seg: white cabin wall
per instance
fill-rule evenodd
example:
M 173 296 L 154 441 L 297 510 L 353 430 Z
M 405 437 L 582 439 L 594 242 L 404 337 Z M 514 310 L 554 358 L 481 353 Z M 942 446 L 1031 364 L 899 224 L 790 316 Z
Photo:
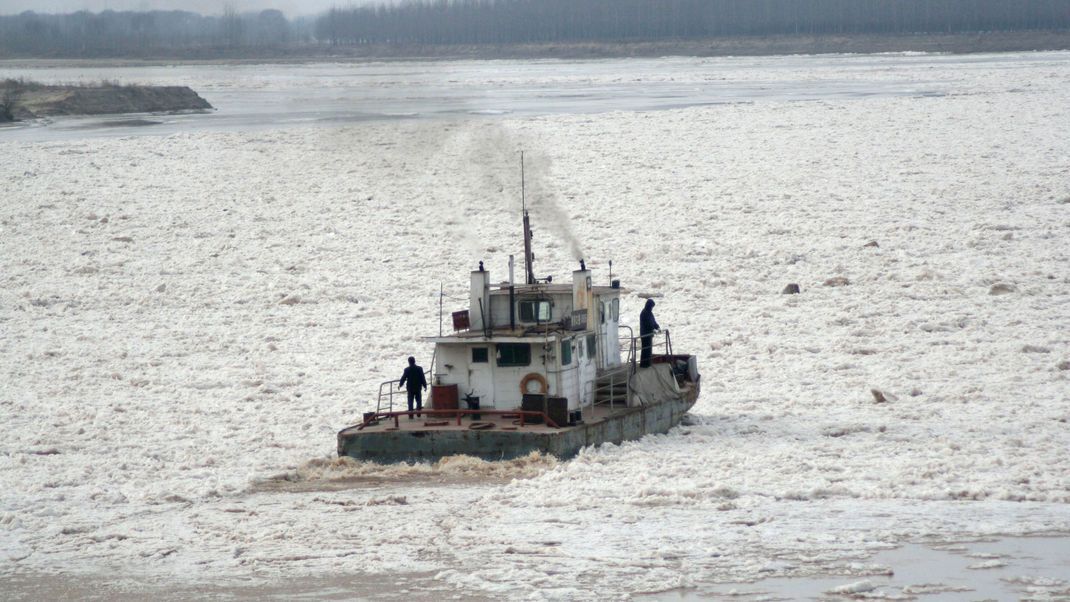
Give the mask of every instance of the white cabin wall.
M 466 345 L 455 345 L 439 344 L 436 349 L 436 363 L 431 384 L 457 384 L 462 393 L 467 392 L 469 384 L 467 377 L 467 371 L 470 353 Z
M 580 357 L 577 372 L 576 407 L 584 407 L 594 403 L 594 391 L 595 381 L 597 377 L 597 354 L 592 358 L 588 358 L 588 336 L 586 333 L 577 338 L 583 339 L 583 352 Z M 577 409 L 572 407 L 572 403 L 570 403 L 570 409 Z
M 569 365 L 561 367 L 560 377 L 561 387 L 553 395 L 569 399 L 569 409 L 576 409 L 579 407 L 580 395 L 580 383 L 581 379 L 579 357 L 578 339 L 574 337 L 565 337 L 570 343 L 572 347 L 572 360 Z M 560 342 L 557 349 L 557 354 L 560 355 Z
M 599 324 L 600 343 L 602 347 L 600 351 L 601 363 L 599 368 L 607 368 L 620 365 L 622 360 L 619 337 L 620 330 L 618 326 L 619 314 L 619 307 L 617 320 L 613 320 L 612 307 L 614 299 L 619 299 L 619 295 L 615 293 L 598 295 L 596 302 L 600 306 L 604 303 L 606 319 L 604 323 Z
M 549 353 L 544 351 L 542 340 L 531 343 L 531 362 L 528 366 L 508 367 L 498 366 L 495 349 L 491 346 L 490 359 L 493 370 L 494 408 L 501 410 L 509 410 L 521 408 L 522 402 L 522 394 L 520 390 L 520 382 L 528 373 L 537 373 L 546 377 L 548 382 L 548 395 L 556 395 L 553 374 L 549 372 L 553 367 L 555 360 Z M 544 355 L 548 356 L 544 363 Z
M 552 319 L 555 323 L 572 314 L 575 298 L 579 295 L 581 305 L 586 300 L 589 311 L 588 331 L 568 333 L 553 336 L 546 341 L 539 339 L 531 339 L 531 362 L 528 366 L 508 367 L 497 366 L 496 344 L 484 340 L 455 344 L 439 344 L 434 371 L 437 383 L 458 385 L 460 396 L 470 393 L 479 397 L 482 407 L 507 410 L 520 409 L 522 398 L 519 383 L 527 375 L 533 372 L 547 377 L 549 395 L 568 398 L 570 410 L 593 404 L 595 380 L 600 369 L 618 365 L 622 362 L 618 323 L 612 316 L 612 302 L 620 296 L 615 292 L 597 295 L 584 290 L 585 286 L 570 293 L 541 295 L 553 301 Z M 486 296 L 490 318 L 495 326 L 504 327 L 509 325 L 509 295 L 497 293 Z M 477 307 L 484 281 L 490 282 L 487 272 L 472 272 L 472 295 Z M 563 368 L 558 365 L 561 337 L 572 342 L 572 363 Z M 487 347 L 489 363 L 471 363 L 472 347 Z M 594 357 L 588 358 L 588 334 L 596 333 L 597 351 Z M 606 309 L 605 322 L 601 318 L 601 306 L 604 302 Z M 534 296 L 517 294 L 516 301 Z M 516 309 L 517 326 L 521 325 Z M 543 346 L 548 341 L 549 349 Z
M 480 403 L 485 407 L 490 407 L 495 396 L 494 381 L 494 350 L 492 344 L 480 341 L 469 344 L 440 344 L 437 349 L 436 362 L 432 384 L 457 385 L 460 399 L 469 394 L 480 398 Z M 475 363 L 471 362 L 472 350 L 476 347 L 488 348 L 489 363 Z
M 606 367 L 610 367 L 619 366 L 624 358 L 621 357 L 620 332 L 617 321 L 608 320 L 606 325 L 605 336 L 604 338 L 606 347 L 604 354 L 606 361 Z

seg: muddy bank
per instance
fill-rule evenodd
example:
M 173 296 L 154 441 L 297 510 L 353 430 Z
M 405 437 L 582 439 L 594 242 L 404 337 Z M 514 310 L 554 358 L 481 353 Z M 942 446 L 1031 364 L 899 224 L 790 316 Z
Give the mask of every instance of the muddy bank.
M 207 110 L 213 107 L 188 86 L 122 86 L 109 84 L 89 85 L 46 85 L 16 80 L 0 80 L 0 121 L 15 121 L 53 116 L 164 112 Z

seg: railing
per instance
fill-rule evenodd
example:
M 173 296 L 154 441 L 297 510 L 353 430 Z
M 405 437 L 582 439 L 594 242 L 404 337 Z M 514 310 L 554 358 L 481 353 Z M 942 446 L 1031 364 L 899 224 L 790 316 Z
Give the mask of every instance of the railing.
M 399 382 L 399 378 L 381 383 L 379 386 L 376 411 L 378 413 L 383 411 L 384 397 L 388 405 L 386 411 L 393 411 L 393 399 L 395 395 L 401 396 L 403 390 L 399 387 L 395 390 L 392 385 Z M 424 371 L 425 380 L 430 384 L 437 352 L 432 354 L 431 367 L 432 368 Z M 386 390 L 384 393 L 384 386 Z
M 461 420 L 464 415 L 481 415 L 516 416 L 520 418 L 518 426 L 522 427 L 526 426 L 526 417 L 541 417 L 547 426 L 554 428 L 561 428 L 556 422 L 551 419 L 547 413 L 539 411 L 471 409 L 445 409 L 437 410 L 420 409 L 422 410 L 377 412 L 372 415 L 366 416 L 364 420 L 357 428 L 361 430 L 383 419 L 394 419 L 394 428 L 400 428 L 399 420 L 401 416 L 411 416 L 415 414 L 434 416 L 456 417 L 456 424 L 461 426 Z
M 629 390 L 628 390 L 631 371 L 628 365 L 623 365 L 602 373 L 596 380 L 593 394 L 592 405 L 599 404 L 604 404 L 606 400 L 598 402 L 599 393 L 608 391 L 608 401 L 611 409 L 615 408 L 615 405 L 618 400 L 617 386 L 623 384 L 625 388 L 624 396 L 622 400 L 627 406 Z M 604 381 L 608 378 L 608 382 L 598 385 L 598 381 Z
M 593 381 L 593 399 L 592 404 L 605 404 L 607 400 L 612 410 L 618 401 L 617 386 L 624 382 L 626 389 L 622 400 L 626 405 L 630 400 L 630 378 L 638 369 L 638 357 L 641 346 L 641 337 L 631 336 L 632 332 L 631 327 L 620 326 L 628 330 L 629 336 L 619 337 L 621 350 L 626 352 L 626 357 L 621 366 L 604 371 Z M 667 329 L 653 333 L 651 337 L 652 357 L 655 349 L 664 350 L 665 356 L 672 356 L 672 346 L 670 333 Z M 609 392 L 606 400 L 598 401 L 599 393 Z M 600 380 L 603 384 L 599 385 Z
M 627 358 L 623 363 L 631 367 L 631 373 L 634 374 L 638 367 L 639 353 L 641 349 L 641 337 L 630 336 L 632 337 L 621 337 L 621 349 L 628 348 Z M 654 354 L 654 350 L 663 347 L 665 355 L 673 355 L 672 350 L 672 346 L 670 333 L 668 329 L 657 331 L 651 335 L 651 341 L 652 355 Z
M 628 333 L 628 337 L 619 337 L 618 345 L 622 350 L 627 348 L 627 355 L 623 364 L 624 365 L 633 367 L 632 372 L 634 372 L 635 354 L 635 338 L 633 329 L 629 326 L 621 325 L 617 328 L 627 329 Z

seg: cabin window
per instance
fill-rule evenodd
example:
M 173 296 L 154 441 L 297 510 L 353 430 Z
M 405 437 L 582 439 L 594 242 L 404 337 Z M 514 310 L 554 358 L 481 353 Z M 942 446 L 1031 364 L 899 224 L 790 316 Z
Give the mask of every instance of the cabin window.
M 599 302 L 599 311 L 600 323 L 606 323 L 606 310 L 607 310 L 605 302 Z
M 619 321 L 619 308 L 620 302 L 619 298 L 614 298 L 611 302 L 611 307 L 610 316 L 611 320 L 615 322 Z
M 549 300 L 545 299 L 536 299 L 532 300 L 519 301 L 519 314 L 521 322 L 549 322 L 551 319 L 551 305 Z
M 528 366 L 531 362 L 531 346 L 528 344 L 502 343 L 496 345 L 497 364 L 499 367 L 522 366 Z
M 587 357 L 590 359 L 595 357 L 596 353 L 596 342 L 597 340 L 596 335 L 587 335 Z
M 472 363 L 489 363 L 489 350 L 484 347 L 473 347 L 472 350 L 472 357 L 471 359 Z
M 564 366 L 571 364 L 572 360 L 572 344 L 571 340 L 561 340 L 561 365 Z

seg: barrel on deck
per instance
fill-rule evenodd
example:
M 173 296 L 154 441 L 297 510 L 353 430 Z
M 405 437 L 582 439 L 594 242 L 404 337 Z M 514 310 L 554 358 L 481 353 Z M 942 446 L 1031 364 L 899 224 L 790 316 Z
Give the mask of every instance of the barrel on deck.
M 431 392 L 431 401 L 432 409 L 439 410 L 455 410 L 459 408 L 459 400 L 458 385 L 454 384 L 448 385 L 432 385 Z

